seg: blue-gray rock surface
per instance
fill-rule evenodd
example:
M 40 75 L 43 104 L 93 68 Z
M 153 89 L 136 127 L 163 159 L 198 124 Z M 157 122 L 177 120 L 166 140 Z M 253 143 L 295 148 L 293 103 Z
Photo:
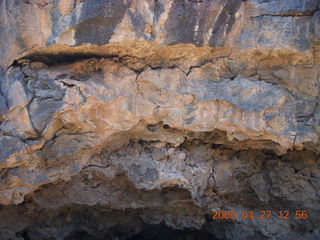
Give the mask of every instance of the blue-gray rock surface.
M 320 0 L 65 0 L 0 0 L 0 240 L 143 239 L 261 239 L 265 240 L 296 239 L 320 239 L 320 50 Z M 212 211 L 229 211 L 237 214 L 237 219 L 210 219 Z M 283 214 L 288 210 L 288 220 Z M 253 211 L 254 217 L 247 217 Z

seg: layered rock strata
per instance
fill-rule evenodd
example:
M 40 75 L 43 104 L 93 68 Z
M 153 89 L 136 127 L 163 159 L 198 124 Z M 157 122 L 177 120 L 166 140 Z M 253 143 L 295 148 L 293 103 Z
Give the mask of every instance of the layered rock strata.
M 0 79 L 0 240 L 69 239 L 320 239 L 320 162 L 319 158 L 320 114 L 319 98 L 320 82 L 320 2 L 315 0 L 287 1 L 234 0 L 230 1 L 210 0 L 197 1 L 153 0 L 48 1 L 44 0 L 12 1 L 1 0 L 0 5 L 0 38 L 1 42 Z M 246 218 L 212 220 L 209 213 L 213 210 L 244 212 L 272 211 L 270 219 Z M 307 211 L 307 219 L 294 219 L 295 211 Z M 291 211 L 291 219 L 280 219 L 279 211 Z

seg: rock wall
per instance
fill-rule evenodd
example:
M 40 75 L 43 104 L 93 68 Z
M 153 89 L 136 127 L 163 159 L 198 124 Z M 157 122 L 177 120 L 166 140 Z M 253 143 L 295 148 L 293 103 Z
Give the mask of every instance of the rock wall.
M 0 236 L 1 240 L 131 239 L 320 239 L 320 106 L 319 102 L 320 80 L 320 1 L 313 0 L 106 0 L 0 0 Z M 212 219 L 212 211 L 237 213 L 237 219 Z M 252 211 L 256 214 L 251 218 L 242 215 Z M 263 219 L 260 213 L 270 211 L 270 215 Z M 301 219 L 298 211 L 308 214 Z M 284 211 L 288 211 L 288 219 L 282 215 Z

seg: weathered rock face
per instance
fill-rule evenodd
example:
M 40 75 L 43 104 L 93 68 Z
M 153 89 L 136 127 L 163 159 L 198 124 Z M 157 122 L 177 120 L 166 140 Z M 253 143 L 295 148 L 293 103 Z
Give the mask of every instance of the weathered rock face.
M 13 1 L 0 0 L 0 138 L 0 240 L 137 239 L 320 239 L 320 106 L 319 102 L 320 78 L 320 2 L 316 0 L 282 0 L 278 1 L 258 0 L 123 0 L 119 1 L 111 0 L 35 0 Z M 210 219 L 211 210 L 236 211 L 238 219 Z M 272 211 L 268 219 L 261 219 L 261 211 Z M 308 216 L 297 220 L 297 211 L 306 211 Z M 241 214 L 255 211 L 255 217 L 245 217 Z M 289 211 L 288 220 L 278 212 Z

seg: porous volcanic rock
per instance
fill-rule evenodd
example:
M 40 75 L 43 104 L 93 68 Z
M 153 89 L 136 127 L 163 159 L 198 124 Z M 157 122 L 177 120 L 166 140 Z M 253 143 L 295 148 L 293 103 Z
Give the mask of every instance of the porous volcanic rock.
M 42 0 L 0 0 L 0 240 L 143 239 L 263 239 L 267 240 L 294 239 L 320 240 L 320 2 L 316 0 Z M 212 219 L 213 211 L 237 213 L 237 218 Z

